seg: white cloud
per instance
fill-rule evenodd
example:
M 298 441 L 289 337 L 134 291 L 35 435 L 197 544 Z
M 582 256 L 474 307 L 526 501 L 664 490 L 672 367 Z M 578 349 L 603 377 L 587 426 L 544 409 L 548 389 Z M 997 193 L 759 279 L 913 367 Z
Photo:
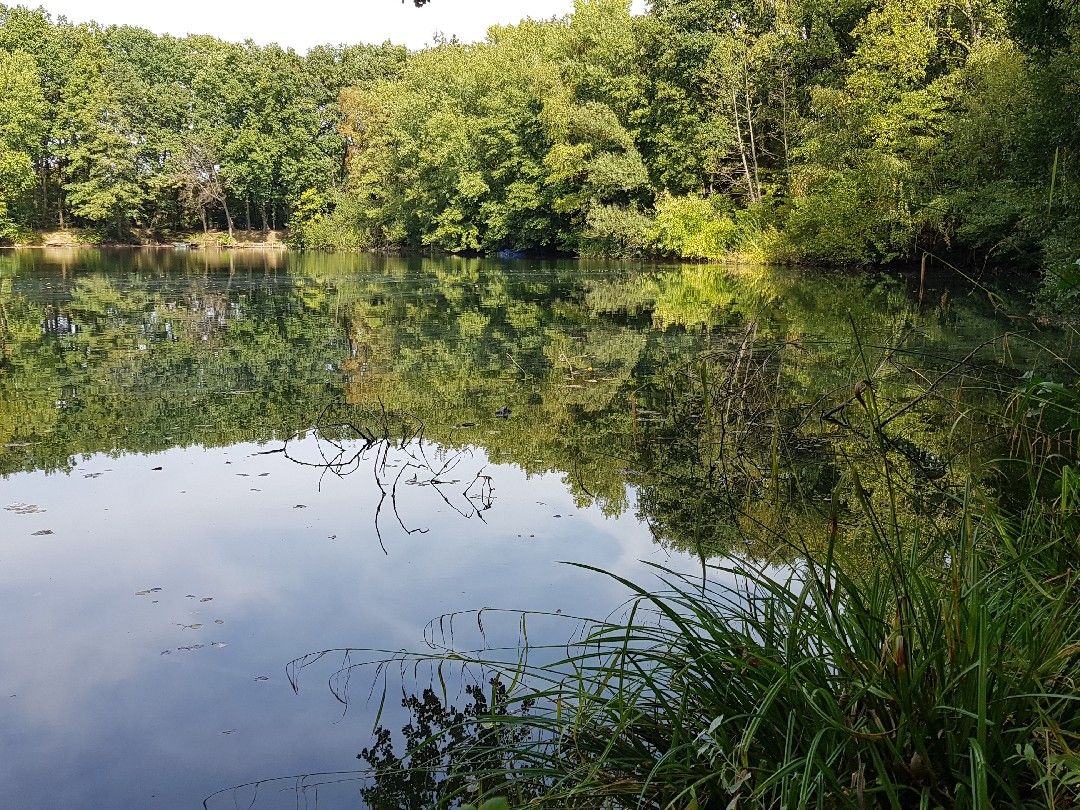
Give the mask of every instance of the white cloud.
M 572 10 L 574 0 L 434 0 L 425 8 L 415 9 L 411 0 L 311 0 L 297 3 L 268 3 L 263 0 L 187 0 L 183 3 L 148 3 L 144 0 L 42 0 L 41 4 L 54 15 L 63 15 L 76 22 L 95 21 L 104 24 L 127 24 L 176 35 L 211 34 L 230 41 L 253 40 L 262 44 L 274 42 L 301 50 L 323 43 L 400 42 L 414 48 L 430 43 L 436 31 L 468 42 L 482 39 L 489 25 L 515 22 L 524 17 L 543 18 L 562 16 Z M 645 0 L 636 0 L 635 9 L 641 10 Z

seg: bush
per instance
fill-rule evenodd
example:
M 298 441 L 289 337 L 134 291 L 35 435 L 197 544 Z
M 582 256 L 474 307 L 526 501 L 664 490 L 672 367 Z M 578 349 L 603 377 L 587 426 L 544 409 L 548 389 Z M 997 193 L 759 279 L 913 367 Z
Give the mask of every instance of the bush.
M 581 238 L 581 254 L 587 256 L 628 257 L 641 257 L 652 252 L 654 244 L 654 226 L 652 218 L 636 208 L 611 205 L 597 205 L 589 211 L 584 232 Z
M 658 201 L 656 207 L 656 239 L 659 249 L 666 254 L 686 259 L 720 259 L 730 254 L 734 246 L 736 231 L 735 223 L 718 207 L 718 200 L 692 196 L 688 197 L 678 197 L 663 195 Z
M 1044 262 L 1046 271 L 1041 297 L 1042 301 L 1052 311 L 1066 318 L 1075 320 L 1080 312 L 1080 217 L 1073 217 L 1043 241 Z
M 363 224 L 364 219 L 362 206 L 355 196 L 344 191 L 337 192 L 327 201 L 322 200 L 314 191 L 308 190 L 301 198 L 289 222 L 288 244 L 292 247 L 309 250 L 338 251 L 359 250 L 375 247 L 371 229 Z

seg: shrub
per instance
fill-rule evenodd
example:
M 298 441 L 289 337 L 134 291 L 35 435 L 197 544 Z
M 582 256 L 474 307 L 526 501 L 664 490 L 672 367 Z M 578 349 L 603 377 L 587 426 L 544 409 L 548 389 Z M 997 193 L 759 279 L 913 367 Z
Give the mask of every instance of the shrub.
M 664 195 L 658 201 L 656 207 L 656 239 L 659 249 L 666 254 L 689 259 L 721 259 L 732 251 L 736 234 L 735 222 L 718 207 L 717 200 L 693 196 L 679 197 Z
M 288 239 L 289 245 L 299 249 L 332 251 L 339 250 L 358 250 L 375 247 L 371 229 L 364 224 L 363 210 L 359 200 L 353 195 L 345 191 L 337 192 L 326 202 L 310 189 L 302 197 L 290 219 Z
M 581 238 L 581 253 L 586 256 L 638 257 L 649 254 L 653 248 L 653 219 L 636 208 L 611 205 L 597 205 L 589 211 L 584 232 Z

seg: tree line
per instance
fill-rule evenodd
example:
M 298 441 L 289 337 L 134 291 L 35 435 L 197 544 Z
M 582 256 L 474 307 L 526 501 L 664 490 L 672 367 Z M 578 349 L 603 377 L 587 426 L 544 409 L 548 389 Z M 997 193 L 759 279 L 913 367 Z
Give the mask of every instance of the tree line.
M 303 55 L 279 47 L 229 43 L 208 36 L 170 37 L 133 27 L 74 24 L 61 17 L 54 20 L 45 11 L 0 5 L 0 236 L 11 240 L 27 229 L 90 227 L 110 238 L 122 238 L 138 227 L 155 234 L 201 227 L 281 228 L 305 189 L 328 190 L 343 179 L 344 140 L 339 132 L 341 89 L 396 76 L 405 61 L 406 49 L 396 46 L 318 47 Z
M 578 0 L 571 16 L 493 28 L 478 45 L 443 41 L 416 53 L 390 45 L 315 48 L 306 54 L 203 37 L 172 38 L 135 28 L 77 25 L 20 7 L 0 9 L 0 230 L 10 239 L 21 229 L 81 225 L 108 231 L 291 227 L 293 243 L 312 248 L 406 248 L 461 252 L 541 250 L 600 255 L 660 255 L 706 259 L 738 254 L 757 259 L 866 265 L 943 253 L 980 263 L 1042 265 L 1076 285 L 1080 240 L 1077 98 L 1080 94 L 1080 13 L 1070 0 L 652 0 L 646 16 L 631 16 L 628 0 Z
M 1077 202 L 1080 125 L 1074 100 L 1080 91 L 1080 7 L 1062 0 L 651 0 L 648 15 L 631 16 L 627 0 L 579 0 L 567 19 L 494 28 L 480 45 L 445 43 L 410 56 L 400 76 L 344 92 L 341 101 L 349 158 L 348 184 L 330 199 L 310 201 L 308 235 L 312 244 L 407 245 L 459 252 L 542 248 L 589 254 L 716 258 L 736 253 L 757 259 L 860 264 L 919 258 L 925 252 L 996 264 L 1043 264 L 1075 285 L 1080 236 Z

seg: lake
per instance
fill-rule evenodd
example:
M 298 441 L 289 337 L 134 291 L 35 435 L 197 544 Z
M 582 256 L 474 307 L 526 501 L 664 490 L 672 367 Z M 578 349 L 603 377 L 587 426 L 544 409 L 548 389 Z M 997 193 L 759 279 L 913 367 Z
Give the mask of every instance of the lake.
M 0 793 L 9 807 L 197 807 L 216 791 L 262 779 L 353 770 L 370 739 L 376 707 L 363 698 L 340 704 L 326 682 L 348 659 L 336 652 L 306 669 L 295 693 L 285 666 L 309 652 L 350 648 L 417 649 L 431 618 L 486 606 L 602 617 L 622 605 L 627 592 L 613 579 L 561 564 L 573 560 L 646 583 L 649 562 L 691 573 L 704 559 L 736 557 L 782 567 L 821 544 L 829 505 L 870 444 L 859 410 L 865 378 L 887 414 L 887 450 L 914 495 L 902 505 L 910 519 L 944 520 L 970 472 L 1003 447 L 990 414 L 1026 370 L 1049 365 L 1045 350 L 1019 335 L 1027 324 L 995 312 L 985 291 L 942 271 L 923 290 L 899 278 L 777 269 L 630 265 L 246 252 L 47 250 L 0 253 L 0 637 L 5 653 L 0 663 Z M 208 806 L 297 807 L 296 781 L 286 780 L 215 796 Z M 489 644 L 516 644 L 517 620 L 494 614 L 484 633 Z M 320 787 L 325 806 L 358 806 L 357 786 L 348 781 Z M 406 720 L 393 685 L 382 722 L 394 729 Z M 858 516 L 844 512 L 849 554 L 860 555 Z M 556 620 L 538 623 L 537 633 L 555 642 L 572 630 Z M 357 670 L 354 689 L 366 698 L 372 678 Z

